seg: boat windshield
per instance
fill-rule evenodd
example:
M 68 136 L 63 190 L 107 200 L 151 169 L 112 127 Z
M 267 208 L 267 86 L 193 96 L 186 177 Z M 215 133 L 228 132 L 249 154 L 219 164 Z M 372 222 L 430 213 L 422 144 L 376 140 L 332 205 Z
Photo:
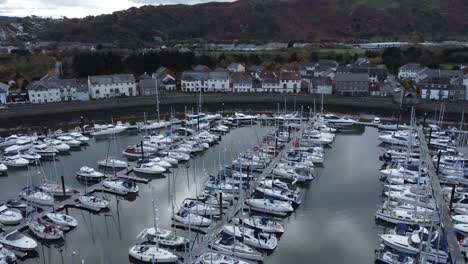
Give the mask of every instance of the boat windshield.
M 11 241 L 17 240 L 23 238 L 24 236 L 23 234 L 17 231 L 15 231 L 11 233 L 6 236 L 5 239 Z

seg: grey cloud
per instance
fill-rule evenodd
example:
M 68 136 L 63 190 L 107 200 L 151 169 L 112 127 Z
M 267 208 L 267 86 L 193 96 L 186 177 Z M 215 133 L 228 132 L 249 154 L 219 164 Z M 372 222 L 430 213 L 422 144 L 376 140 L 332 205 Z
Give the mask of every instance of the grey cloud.
M 213 2 L 213 0 L 129 0 L 130 2 L 138 4 L 152 5 L 169 4 L 190 4 L 188 5 L 202 3 Z M 234 0 L 232 0 L 216 0 L 219 2 L 230 2 Z

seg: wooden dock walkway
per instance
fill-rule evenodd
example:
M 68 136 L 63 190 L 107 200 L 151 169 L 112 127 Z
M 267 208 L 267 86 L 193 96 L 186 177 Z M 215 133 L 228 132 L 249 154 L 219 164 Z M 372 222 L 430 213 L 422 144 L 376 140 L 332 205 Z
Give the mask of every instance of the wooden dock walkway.
M 195 258 L 207 252 L 208 252 L 210 243 L 214 242 L 214 240 L 217 235 L 222 229 L 224 225 L 229 224 L 232 218 L 233 218 L 245 209 L 247 209 L 245 206 L 245 199 L 251 198 L 255 192 L 256 187 L 257 187 L 261 180 L 265 178 L 270 175 L 278 163 L 288 150 L 288 144 L 291 142 L 287 142 L 285 146 L 272 160 L 262 172 L 254 177 L 254 181 L 251 181 L 249 188 L 245 191 L 240 194 L 244 194 L 239 197 L 239 198 L 233 205 L 230 209 L 227 210 L 224 216 L 212 226 L 206 230 L 207 234 L 203 236 L 198 244 L 195 244 L 192 250 L 192 256 Z M 302 131 L 297 131 L 291 134 L 291 140 L 296 135 Z M 194 261 L 195 259 L 191 260 Z
M 421 127 L 418 127 L 417 130 L 421 148 L 421 158 L 427 165 L 428 172 L 432 189 L 440 216 L 440 221 L 443 228 L 447 237 L 448 244 L 449 248 L 449 253 L 451 258 L 451 262 L 457 264 L 461 263 L 465 264 L 466 260 L 462 254 L 454 228 L 454 224 L 451 220 L 449 208 L 443 196 L 443 193 L 440 182 L 429 151 L 428 145 L 426 141 L 425 136 Z

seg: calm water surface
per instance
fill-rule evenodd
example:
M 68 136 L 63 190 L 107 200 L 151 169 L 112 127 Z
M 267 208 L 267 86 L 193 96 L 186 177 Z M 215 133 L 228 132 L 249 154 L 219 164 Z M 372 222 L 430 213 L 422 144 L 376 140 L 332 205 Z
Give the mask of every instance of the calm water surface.
M 379 161 L 378 132 L 373 128 L 359 128 L 351 133 L 338 134 L 332 148 L 327 149 L 325 162 L 323 168 L 317 168 L 317 179 L 303 190 L 303 202 L 291 216 L 285 220 L 286 232 L 281 238 L 277 249 L 267 259 L 265 263 L 373 263 L 373 251 L 378 243 L 377 233 L 381 230 L 374 223 L 374 212 L 381 203 L 381 184 L 378 180 Z M 69 213 L 80 221 L 78 228 L 66 234 L 66 240 L 61 243 L 44 244 L 39 247 L 37 258 L 27 259 L 22 263 L 95 263 L 129 263 L 128 248 L 137 242 L 136 237 L 143 228 L 153 226 L 152 200 L 155 199 L 159 211 L 158 215 L 160 227 L 169 229 L 171 224 L 171 189 L 175 189 L 174 196 L 176 209 L 184 199 L 195 196 L 201 189 L 208 174 L 216 173 L 222 165 L 228 164 L 240 153 L 259 143 L 259 139 L 271 129 L 257 124 L 256 126 L 236 128 L 222 138 L 221 143 L 174 169 L 164 177 L 155 178 L 148 184 L 139 184 L 140 190 L 138 196 L 130 201 L 123 198 L 107 195 L 111 202 L 111 211 L 104 214 L 94 214 L 76 209 L 69 209 Z M 138 143 L 141 139 L 141 135 L 128 133 L 119 136 L 114 142 L 92 139 L 89 146 L 83 147 L 81 151 L 73 151 L 68 155 L 60 155 L 58 162 L 44 161 L 40 170 L 32 167 L 28 170 L 9 170 L 8 176 L 0 177 L 0 200 L 16 197 L 29 180 L 38 183 L 43 176 L 55 180 L 61 175 L 65 176 L 67 185 L 83 189 L 85 186 L 76 181 L 75 174 L 81 166 L 87 165 L 97 168 L 97 160 L 104 158 L 109 148 L 112 155 L 121 158 L 121 152 L 125 147 Z M 179 234 L 196 238 L 195 234 L 176 229 Z

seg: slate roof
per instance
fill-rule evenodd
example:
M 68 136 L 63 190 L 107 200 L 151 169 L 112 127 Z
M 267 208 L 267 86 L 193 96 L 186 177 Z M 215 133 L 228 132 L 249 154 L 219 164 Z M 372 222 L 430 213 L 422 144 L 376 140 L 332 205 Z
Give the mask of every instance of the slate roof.
M 107 84 L 109 85 L 114 84 L 131 82 L 135 82 L 135 78 L 133 74 L 114 74 L 112 75 L 103 75 L 89 76 L 89 78 L 91 85 L 103 85 Z
M 232 84 L 243 85 L 252 85 L 252 76 L 248 74 L 240 73 L 236 73 L 231 76 L 231 82 Z
M 184 71 L 181 78 L 184 81 L 195 81 L 199 80 L 202 81 L 206 81 L 208 77 L 208 73 L 204 72 L 188 71 Z
M 334 80 L 337 82 L 368 82 L 369 80 L 369 76 L 368 74 L 358 73 L 347 73 L 349 74 L 343 73 L 337 73 L 335 76 Z
M 53 78 L 55 79 L 46 79 L 38 81 L 33 82 L 29 87 L 28 90 L 35 91 L 53 89 L 75 88 L 77 87 L 77 80 L 75 79 L 57 79 Z

